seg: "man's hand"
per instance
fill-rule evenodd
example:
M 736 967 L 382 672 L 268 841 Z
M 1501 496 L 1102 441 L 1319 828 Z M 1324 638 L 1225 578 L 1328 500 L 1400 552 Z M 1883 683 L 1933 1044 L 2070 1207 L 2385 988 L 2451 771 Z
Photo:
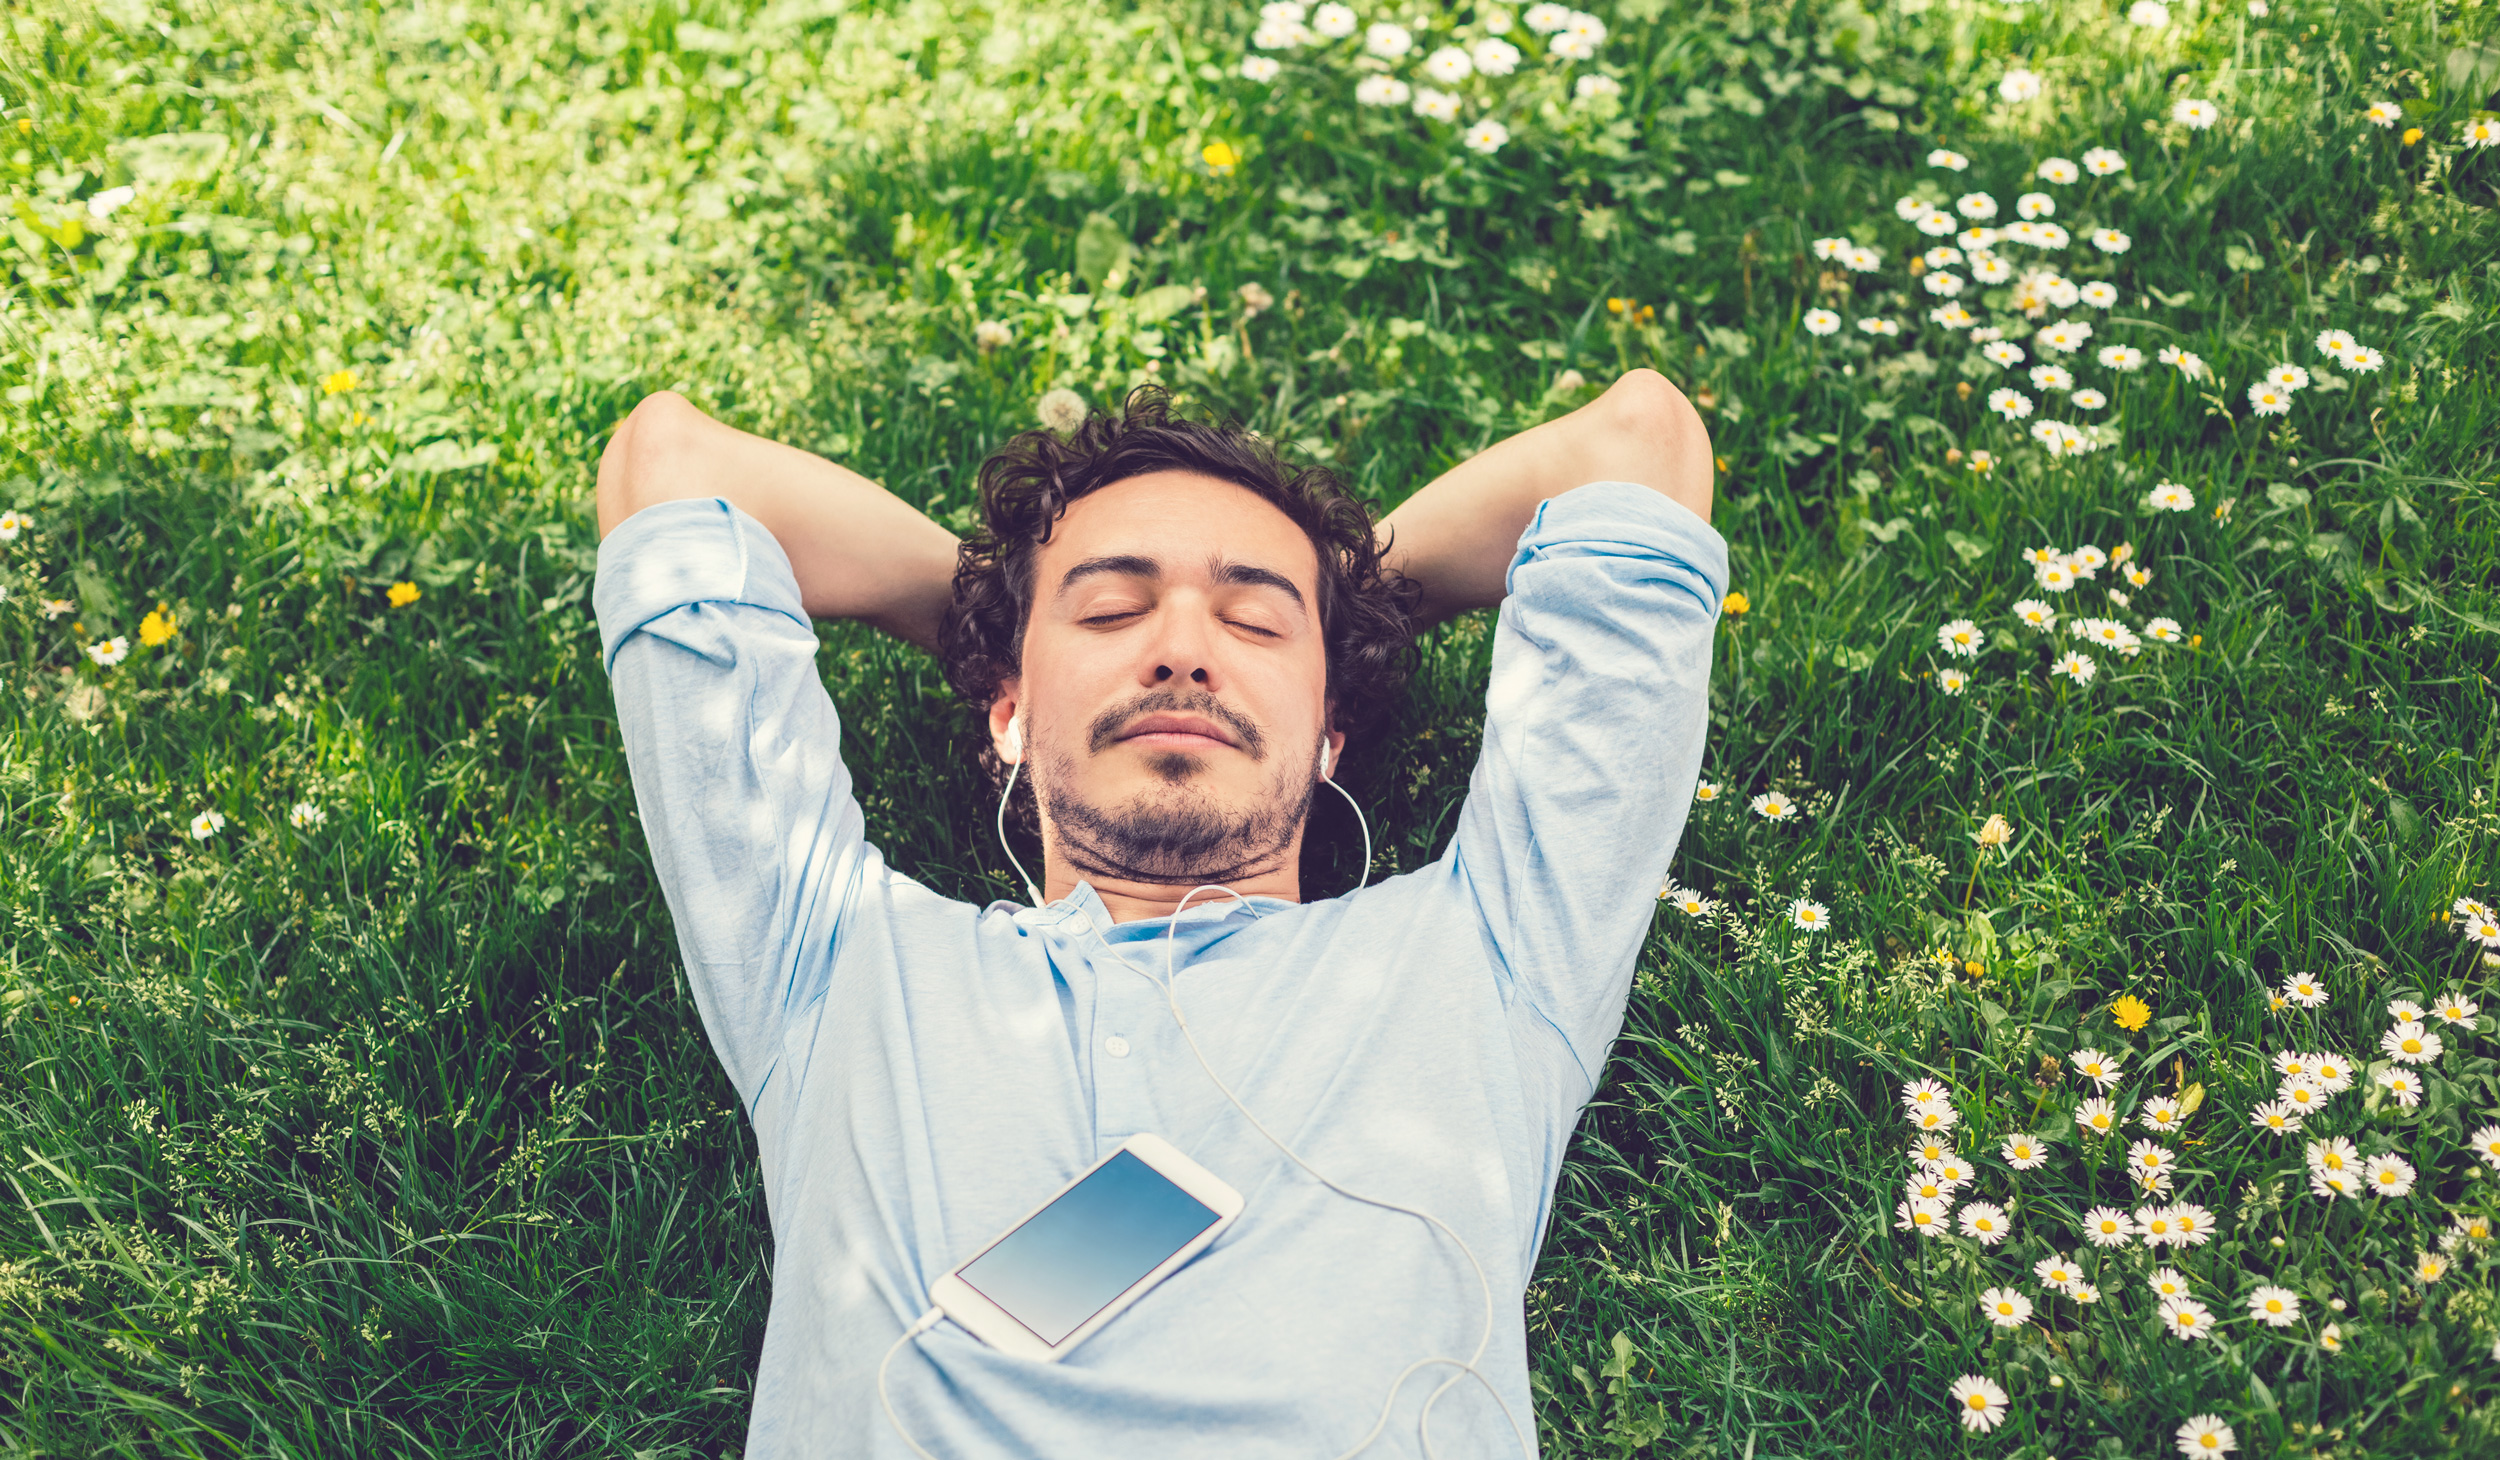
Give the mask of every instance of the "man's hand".
M 771 531 L 790 559 L 806 610 L 817 618 L 856 618 L 936 654 L 941 623 L 951 596 L 958 541 L 951 533 L 877 484 L 824 458 L 728 426 L 709 417 L 681 395 L 665 391 L 645 397 L 612 436 L 600 462 L 597 485 L 598 524 L 602 539 L 636 511 L 659 502 L 690 498 L 723 497 Z
M 1386 565 L 1420 581 L 1425 590 L 1416 625 L 1419 632 L 1467 611 L 1499 604 L 1517 541 L 1542 501 L 1593 481 L 1622 481 L 1652 487 L 1708 521 L 1714 499 L 1714 463 L 1708 435 L 1695 409 L 1675 386 L 1652 369 L 1627 372 L 1599 398 L 1568 415 L 1512 436 L 1445 473 L 1416 492 L 1377 525 Z

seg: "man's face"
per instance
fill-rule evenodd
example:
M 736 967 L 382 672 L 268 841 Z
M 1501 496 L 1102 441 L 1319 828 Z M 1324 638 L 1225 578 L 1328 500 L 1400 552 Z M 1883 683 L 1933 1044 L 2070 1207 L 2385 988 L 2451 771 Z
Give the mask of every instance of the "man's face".
M 1315 783 L 1325 712 L 1326 658 L 1319 620 L 1316 549 L 1292 518 L 1245 487 L 1192 473 L 1165 471 L 1127 479 L 1075 500 L 1037 554 L 1034 599 L 1022 647 L 1023 674 L 1005 685 L 990 717 L 1000 747 L 1012 714 L 1024 713 L 1024 773 L 1035 782 L 1047 849 L 1091 879 L 1183 886 L 1231 882 L 1293 866 Z M 1157 714 L 1191 718 L 1210 734 L 1141 732 Z

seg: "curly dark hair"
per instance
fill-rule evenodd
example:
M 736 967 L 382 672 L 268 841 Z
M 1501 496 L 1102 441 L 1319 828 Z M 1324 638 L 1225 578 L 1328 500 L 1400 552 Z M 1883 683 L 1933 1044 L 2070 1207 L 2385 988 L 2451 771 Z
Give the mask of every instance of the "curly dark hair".
M 1141 385 L 1116 412 L 1091 412 L 1066 440 L 1045 429 L 1015 435 L 981 465 L 978 480 L 982 524 L 960 543 L 951 601 L 941 626 L 940 655 L 952 691 L 985 718 L 1003 680 L 1020 673 L 1022 641 L 1034 599 L 1037 555 L 1071 502 L 1110 484 L 1158 470 L 1188 470 L 1248 488 L 1283 511 L 1311 538 L 1318 562 L 1318 611 L 1326 657 L 1325 693 L 1334 698 L 1332 728 L 1357 738 L 1387 715 L 1422 661 L 1414 630 L 1423 585 L 1382 565 L 1370 512 L 1331 470 L 1288 466 L 1269 442 L 1237 424 L 1219 425 L 1177 418 L 1165 390 Z M 975 760 L 995 792 L 1008 772 L 983 727 L 975 725 Z M 1014 818 L 1032 835 L 1040 834 L 1031 777 L 1021 777 L 1012 804 Z

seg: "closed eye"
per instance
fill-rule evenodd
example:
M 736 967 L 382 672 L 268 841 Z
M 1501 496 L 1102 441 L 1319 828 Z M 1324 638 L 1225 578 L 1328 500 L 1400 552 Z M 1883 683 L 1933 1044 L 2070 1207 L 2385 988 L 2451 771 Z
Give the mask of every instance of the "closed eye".
M 1095 616 L 1080 620 L 1080 624 L 1088 626 L 1101 623 L 1113 622 L 1120 619 L 1137 616 L 1141 611 L 1122 611 L 1124 612 Z M 1282 636 L 1274 631 L 1254 625 L 1235 622 L 1235 626 L 1272 638 Z

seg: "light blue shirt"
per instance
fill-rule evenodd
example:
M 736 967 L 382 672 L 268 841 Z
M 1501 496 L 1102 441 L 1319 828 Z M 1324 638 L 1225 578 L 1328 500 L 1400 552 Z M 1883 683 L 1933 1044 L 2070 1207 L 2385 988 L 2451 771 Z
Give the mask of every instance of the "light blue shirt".
M 1089 883 L 1046 907 L 952 901 L 891 868 L 866 831 L 789 559 L 763 526 L 722 499 L 684 499 L 640 510 L 602 542 L 594 602 L 642 820 L 709 1041 L 746 1105 L 757 1139 L 773 1237 L 772 1295 L 745 1458 L 908 1455 L 875 1390 L 879 1360 L 929 1302 L 929 1285 L 1136 1131 L 1157 1133 L 1244 1194 L 1246 1209 L 1218 1240 L 1055 1364 L 1007 1356 L 945 1320 L 896 1353 L 887 1380 L 897 1416 L 938 1457 L 1336 1457 L 1372 1429 L 1398 1371 L 1431 1354 L 1466 1360 L 1483 1332 L 1485 1298 L 1464 1253 L 1430 1223 L 1336 1195 L 1290 1162 L 1218 1090 L 1174 1023 L 1161 987 L 1169 917 L 1115 923 Z M 1689 509 L 1642 485 L 1597 481 L 1543 502 L 1520 539 L 1497 620 L 1482 748 L 1448 849 L 1431 864 L 1316 903 L 1204 893 L 1180 916 L 1172 953 L 1179 1001 L 1207 1061 L 1263 1124 L 1341 1187 L 1434 1213 L 1471 1247 L 1492 1289 L 1493 1331 L 1479 1365 L 1535 1443 L 1522 1306 L 1568 1141 L 1605 1065 L 1691 802 L 1704 748 L 1712 635 L 1728 582 L 1725 541 Z M 1368 1456 L 1420 1456 L 1416 1417 L 1433 1389 L 1432 1444 L 1445 1460 L 1516 1458 L 1520 1445 L 1485 1386 L 1445 1363 L 1410 1374 Z

